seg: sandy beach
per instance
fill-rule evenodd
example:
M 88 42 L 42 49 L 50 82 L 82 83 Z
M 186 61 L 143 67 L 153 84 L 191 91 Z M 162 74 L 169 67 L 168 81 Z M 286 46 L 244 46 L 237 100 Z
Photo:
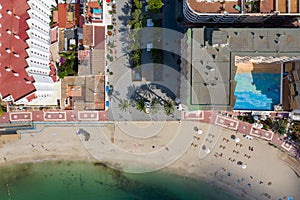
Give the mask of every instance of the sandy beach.
M 295 199 L 300 198 L 300 180 L 287 163 L 283 161 L 288 156 L 264 141 L 256 139 L 248 140 L 238 133 L 217 126 L 191 121 L 184 121 L 180 122 L 117 122 L 113 124 L 103 124 L 99 125 L 79 124 L 75 126 L 68 126 L 64 125 L 52 127 L 36 127 L 41 131 L 21 133 L 21 140 L 9 142 L 0 146 L 0 164 L 7 165 L 17 162 L 30 162 L 49 159 L 84 160 L 93 162 L 100 161 L 112 167 L 130 172 L 139 173 L 161 169 L 169 170 L 183 176 L 206 180 L 210 184 L 214 184 L 239 196 L 243 199 L 277 199 L 291 196 Z M 89 140 L 85 142 L 85 136 L 75 134 L 81 128 L 90 134 Z M 241 140 L 237 144 L 230 136 L 234 135 Z M 242 169 L 242 165 L 238 165 L 238 161 L 246 165 L 246 169 Z M 197 132 L 197 128 L 202 129 L 202 135 Z

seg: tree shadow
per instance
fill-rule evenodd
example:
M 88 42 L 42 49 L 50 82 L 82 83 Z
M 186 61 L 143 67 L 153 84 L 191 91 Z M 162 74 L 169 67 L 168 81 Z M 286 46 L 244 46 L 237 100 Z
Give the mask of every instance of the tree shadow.
M 108 95 L 109 95 L 109 96 L 114 102 L 118 102 L 120 103 L 123 101 L 121 100 L 123 99 L 119 98 L 120 94 L 120 92 L 115 90 L 111 90 Z

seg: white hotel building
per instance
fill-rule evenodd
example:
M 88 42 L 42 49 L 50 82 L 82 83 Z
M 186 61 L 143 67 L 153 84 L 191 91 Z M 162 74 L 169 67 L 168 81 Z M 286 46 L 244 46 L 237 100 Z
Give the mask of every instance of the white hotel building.
M 10 101 L 16 104 L 22 104 L 26 105 L 30 102 L 38 102 L 41 100 L 54 94 L 54 83 L 57 81 L 55 65 L 50 64 L 50 27 L 49 25 L 52 5 L 55 5 L 55 0 L 7 0 L 0 3 L 0 96 L 3 101 Z

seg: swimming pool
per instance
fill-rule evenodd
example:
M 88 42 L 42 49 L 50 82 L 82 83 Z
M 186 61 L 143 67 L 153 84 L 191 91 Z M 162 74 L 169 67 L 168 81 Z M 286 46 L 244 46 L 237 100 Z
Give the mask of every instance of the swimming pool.
M 237 83 L 234 94 L 236 96 L 236 100 L 234 108 L 236 110 L 273 110 L 275 105 L 280 104 L 280 91 L 281 75 L 277 73 L 276 74 L 272 73 L 237 73 L 234 78 Z
M 93 13 L 95 14 L 99 14 L 99 15 L 103 13 L 102 9 L 94 8 L 93 9 Z

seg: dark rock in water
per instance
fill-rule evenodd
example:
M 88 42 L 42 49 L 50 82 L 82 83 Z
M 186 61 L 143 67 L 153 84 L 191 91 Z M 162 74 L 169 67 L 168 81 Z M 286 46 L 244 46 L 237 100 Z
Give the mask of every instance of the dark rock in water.
M 94 166 L 100 166 L 105 168 L 109 168 L 108 167 L 105 163 L 100 162 L 96 162 L 95 161 Z
M 82 189 L 83 187 L 85 183 L 86 182 L 82 179 L 82 175 L 80 173 L 80 185 Z
M 79 129 L 78 133 L 81 134 L 83 134 L 85 138 L 85 141 L 88 141 L 90 138 L 90 133 L 89 133 L 85 130 L 81 128 L 82 129 Z

